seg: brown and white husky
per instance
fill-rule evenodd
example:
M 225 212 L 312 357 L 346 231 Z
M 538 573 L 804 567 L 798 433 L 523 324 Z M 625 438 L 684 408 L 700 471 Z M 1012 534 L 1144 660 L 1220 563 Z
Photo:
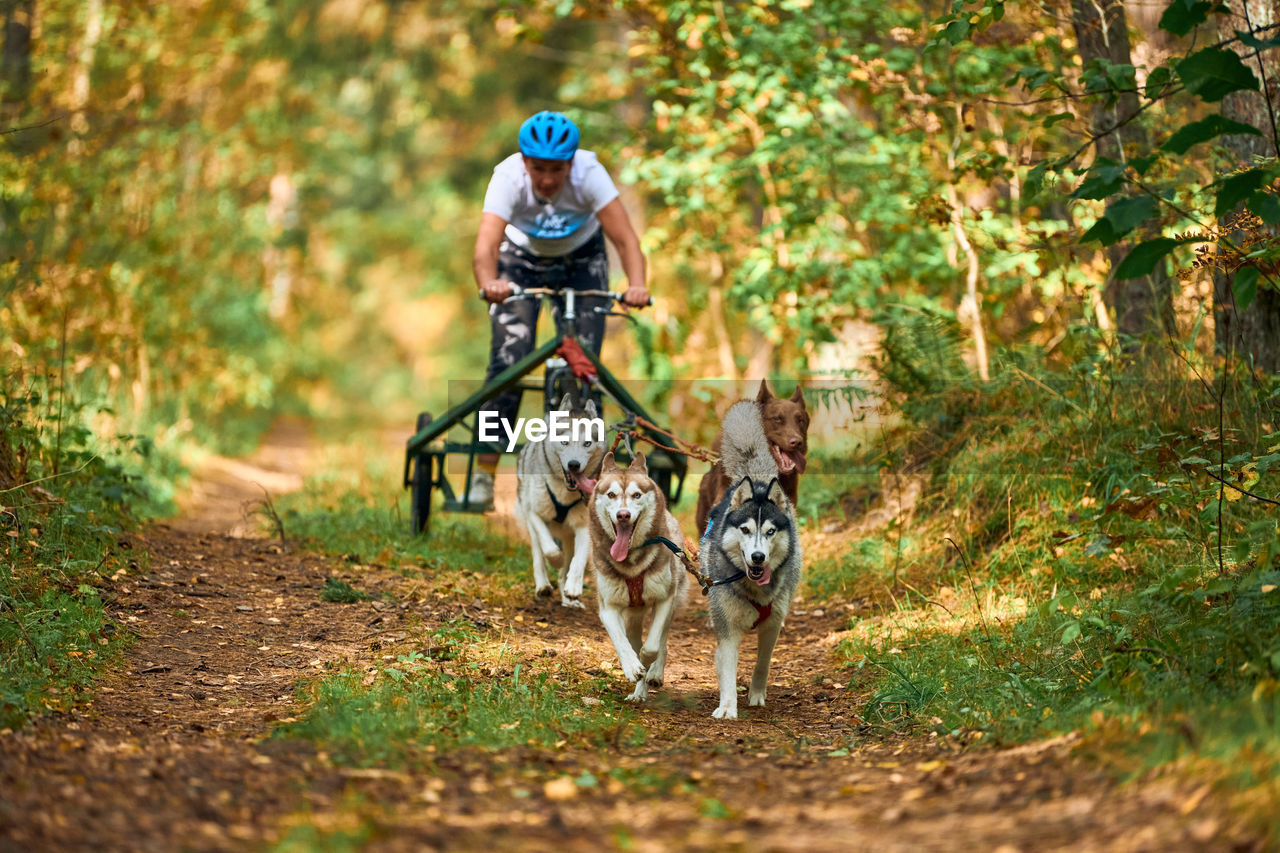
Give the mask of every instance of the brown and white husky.
M 668 636 L 675 612 L 684 602 L 689 579 L 676 551 L 684 539 L 675 517 L 668 511 L 662 491 L 648 475 L 644 456 L 638 453 L 628 467 L 620 468 L 611 452 L 605 456 L 588 505 L 590 533 L 590 560 L 596 575 L 600 618 L 615 648 L 625 677 L 636 683 L 628 701 L 644 702 L 649 688 L 663 685 Z M 652 620 L 647 637 L 641 645 L 643 620 L 651 610 Z

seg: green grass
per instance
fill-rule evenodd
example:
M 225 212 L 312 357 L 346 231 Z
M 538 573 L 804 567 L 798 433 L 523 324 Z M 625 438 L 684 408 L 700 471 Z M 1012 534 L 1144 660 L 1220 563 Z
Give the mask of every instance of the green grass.
M 980 388 L 955 381 L 911 396 L 912 425 L 897 435 L 893 452 L 926 474 L 928 484 L 914 513 L 869 541 L 852 542 L 849 555 L 809 566 L 808 584 L 820 594 L 870 593 L 886 607 L 855 619 L 839 652 L 871 693 L 864 718 L 908 732 L 929 730 L 966 740 L 1012 742 L 1078 728 L 1090 733 L 1096 749 L 1117 767 L 1194 766 L 1196 775 L 1223 784 L 1260 816 L 1280 806 L 1280 717 L 1275 696 L 1280 680 L 1280 542 L 1273 507 L 1226 492 L 1207 474 L 1221 463 L 1227 479 L 1273 499 L 1280 488 L 1273 388 L 1251 379 L 1229 387 L 1221 448 L 1217 436 L 1218 407 L 1203 387 L 1174 368 L 1148 367 L 1144 376 L 1110 375 L 1107 365 L 1060 376 L 1022 364 Z
M 302 719 L 280 730 L 282 735 L 315 740 L 336 762 L 358 766 L 397 765 L 422 761 L 432 755 L 469 746 L 493 750 L 522 745 L 550 746 L 565 739 L 591 741 L 628 727 L 632 714 L 612 698 L 612 685 L 569 668 L 549 664 L 488 659 L 489 650 L 500 645 L 498 638 L 479 632 L 463 621 L 437 627 L 427 638 L 426 652 L 414 651 L 371 671 L 346 670 L 303 687 L 303 697 L 309 706 Z M 602 697 L 598 703 L 584 704 L 583 697 Z

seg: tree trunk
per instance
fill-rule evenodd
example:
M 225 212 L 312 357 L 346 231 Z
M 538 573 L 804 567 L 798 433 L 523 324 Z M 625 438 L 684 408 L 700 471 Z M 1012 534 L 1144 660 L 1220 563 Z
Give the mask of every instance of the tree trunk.
M 1115 310 L 1117 332 L 1132 339 L 1173 331 L 1172 283 L 1162 263 L 1149 275 L 1140 279 L 1116 280 L 1113 272 L 1132 248 L 1133 242 L 1121 241 L 1107 248 L 1112 272 L 1105 289 L 1106 298 Z M 1071 0 L 1072 20 L 1083 64 L 1087 66 L 1095 59 L 1104 59 L 1116 64 L 1132 64 L 1125 8 L 1121 0 Z M 1097 138 L 1096 156 L 1123 163 L 1127 159 L 1126 148 L 1143 151 L 1149 147 L 1146 132 L 1133 118 L 1140 109 L 1137 92 L 1127 92 L 1119 95 L 1111 106 L 1099 102 L 1094 108 L 1090 129 Z
M 1259 279 L 1257 297 L 1243 311 L 1237 306 L 1233 294 L 1234 274 L 1219 272 L 1214 275 L 1215 340 L 1220 353 L 1238 353 L 1255 367 L 1272 373 L 1280 372 L 1280 294 L 1263 279 Z M 1249 69 L 1257 75 L 1265 91 L 1240 91 L 1229 94 L 1222 103 L 1222 115 L 1251 124 L 1263 132 L 1263 136 L 1229 135 L 1221 138 L 1233 161 L 1228 170 L 1251 165 L 1255 157 L 1276 157 L 1278 145 L 1274 109 L 1280 102 L 1280 64 L 1273 50 L 1259 54 L 1237 42 L 1232 45 Z M 1230 13 L 1219 21 L 1220 34 L 1228 35 L 1234 30 L 1245 31 L 1270 26 L 1280 21 L 1280 5 L 1274 0 L 1230 0 Z M 1230 235 L 1234 241 L 1239 235 Z
M 0 103 L 20 103 L 25 101 L 30 84 L 30 58 L 32 25 L 35 12 L 34 0 L 3 0 L 0 4 L 0 9 L 3 13 L 3 52 L 0 56 Z

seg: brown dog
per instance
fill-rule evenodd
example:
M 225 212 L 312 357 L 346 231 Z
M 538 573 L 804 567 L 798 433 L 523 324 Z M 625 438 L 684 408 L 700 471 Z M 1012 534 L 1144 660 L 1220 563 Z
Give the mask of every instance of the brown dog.
M 794 507 L 796 505 L 799 475 L 806 469 L 807 435 L 810 419 L 799 385 L 790 398 L 775 397 L 770 390 L 766 380 L 762 380 L 756 401 L 760 407 L 766 438 L 779 471 L 779 483 Z M 700 483 L 696 517 L 698 536 L 705 532 L 708 515 L 732 485 L 722 466 L 717 461 Z M 721 450 L 722 436 L 717 435 L 712 450 L 718 455 Z

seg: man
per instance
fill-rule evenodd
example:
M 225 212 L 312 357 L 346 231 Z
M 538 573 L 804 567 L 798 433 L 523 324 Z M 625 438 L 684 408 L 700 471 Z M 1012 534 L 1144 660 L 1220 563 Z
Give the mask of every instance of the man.
M 503 306 L 513 284 L 523 287 L 571 287 L 578 290 L 608 290 L 609 272 L 604 236 L 614 244 L 629 284 L 622 301 L 631 308 L 645 306 L 651 298 L 646 286 L 646 261 L 613 182 L 593 152 L 578 149 L 580 131 L 567 115 L 543 110 L 525 121 L 519 131 L 519 150 L 496 166 L 487 190 L 473 258 L 473 277 L 482 297 L 490 302 L 491 348 L 486 382 L 534 350 L 539 300 L 523 300 Z M 481 454 L 471 482 L 469 500 L 472 505 L 491 507 L 498 454 Z M 604 316 L 591 309 L 604 300 L 582 299 L 576 327 L 582 342 L 598 356 L 604 333 Z M 522 393 L 518 390 L 500 395 L 484 407 L 514 424 Z

